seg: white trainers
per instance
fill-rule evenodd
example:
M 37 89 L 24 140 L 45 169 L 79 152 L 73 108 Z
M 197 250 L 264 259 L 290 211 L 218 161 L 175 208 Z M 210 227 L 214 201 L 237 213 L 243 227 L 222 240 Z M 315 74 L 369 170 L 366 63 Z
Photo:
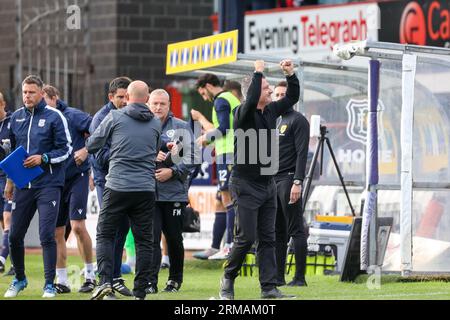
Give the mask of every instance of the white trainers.
M 56 297 L 57 292 L 55 286 L 52 284 L 47 284 L 44 288 L 44 292 L 42 296 L 42 298 L 52 298 Z
M 206 260 L 211 256 L 219 252 L 219 250 L 214 248 L 210 248 L 204 251 L 197 252 L 193 254 L 193 257 L 197 259 Z
M 228 258 L 231 251 L 231 246 L 228 244 L 226 244 L 220 251 L 213 255 L 208 257 L 208 260 L 224 260 Z
M 20 281 L 15 278 L 14 278 L 11 284 L 8 289 L 4 295 L 5 298 L 13 298 L 17 296 L 20 291 L 24 290 L 27 286 L 28 284 L 27 279 Z

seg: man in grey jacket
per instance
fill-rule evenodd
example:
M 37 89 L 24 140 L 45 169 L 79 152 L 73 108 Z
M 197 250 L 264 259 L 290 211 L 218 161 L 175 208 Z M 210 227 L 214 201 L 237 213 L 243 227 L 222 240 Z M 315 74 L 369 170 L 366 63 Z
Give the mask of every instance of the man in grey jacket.
M 156 199 L 154 221 L 154 254 L 151 275 L 151 281 L 146 293 L 157 293 L 158 274 L 161 258 L 160 242 L 161 230 L 165 235 L 168 246 L 170 264 L 168 281 L 163 292 L 177 292 L 180 288 L 183 278 L 184 250 L 182 234 L 183 220 L 183 213 L 188 201 L 188 175 L 195 169 L 194 152 L 194 143 L 193 134 L 188 123 L 174 117 L 170 110 L 170 96 L 164 89 L 155 89 L 150 95 L 149 103 L 150 109 L 160 120 L 162 124 L 161 149 L 157 157 L 156 184 Z
M 88 140 L 86 144 L 89 153 L 94 153 L 101 149 L 109 138 L 111 142 L 109 172 L 107 176 L 103 200 L 104 204 L 99 216 L 97 228 L 97 262 L 100 279 L 99 285 L 93 293 L 92 299 L 99 300 L 113 291 L 111 286 L 113 275 L 113 249 L 115 233 L 124 215 L 128 215 L 135 240 L 137 262 L 133 293 L 137 299 L 144 299 L 146 294 L 145 290 L 150 282 L 150 267 L 152 262 L 153 240 L 153 222 L 155 195 L 155 160 L 159 147 L 161 131 L 161 123 L 148 108 L 146 104 L 148 100 L 148 87 L 143 81 L 134 81 L 128 86 L 127 93 L 128 105 L 120 110 L 112 110 Z

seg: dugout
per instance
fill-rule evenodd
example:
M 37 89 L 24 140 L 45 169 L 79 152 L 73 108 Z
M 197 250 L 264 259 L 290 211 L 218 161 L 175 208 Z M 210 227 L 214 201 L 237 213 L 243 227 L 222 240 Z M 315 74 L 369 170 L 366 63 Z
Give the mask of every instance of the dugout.
M 364 42 L 360 50 L 352 55 L 358 56 L 358 66 L 307 61 L 294 59 L 301 86 L 301 95 L 297 109 L 310 119 L 311 115 L 319 115 L 329 131 L 329 137 L 350 194 L 355 211 L 359 214 L 361 195 L 366 185 L 366 151 L 368 92 L 368 60 L 377 59 L 380 63 L 377 115 L 378 168 L 379 180 L 375 188 L 378 194 L 377 203 L 377 216 L 382 217 L 392 217 L 394 222 L 383 265 L 383 270 L 400 271 L 406 274 L 413 272 L 450 272 L 450 211 L 448 204 L 450 197 L 449 146 L 450 110 L 450 68 L 449 49 L 411 46 L 376 42 Z M 350 211 L 329 154 L 324 152 L 324 175 L 315 177 L 313 189 L 305 211 L 306 218 L 311 221 L 315 214 L 336 215 L 349 215 Z M 238 54 L 237 61 L 182 74 L 188 77 L 197 77 L 200 73 L 211 72 L 223 79 L 239 80 L 253 72 L 253 60 L 262 59 L 268 63 L 264 75 L 273 86 L 284 78 L 277 63 L 284 57 Z M 309 150 L 314 151 L 317 138 L 311 138 Z

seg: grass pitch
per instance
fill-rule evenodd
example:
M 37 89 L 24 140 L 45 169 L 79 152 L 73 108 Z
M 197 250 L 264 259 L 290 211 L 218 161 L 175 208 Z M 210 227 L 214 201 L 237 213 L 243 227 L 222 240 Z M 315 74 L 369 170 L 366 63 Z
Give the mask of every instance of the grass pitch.
M 284 292 L 296 295 L 296 299 L 301 300 L 398 300 L 402 299 L 433 300 L 450 300 L 450 283 L 437 281 L 433 282 L 419 282 L 409 283 L 401 282 L 400 276 L 390 275 L 382 275 L 379 287 L 373 285 L 368 276 L 360 276 L 355 283 L 345 283 L 339 282 L 339 276 L 307 276 L 308 287 L 295 288 L 285 287 L 279 288 Z M 146 296 L 148 300 L 207 300 L 218 295 L 219 281 L 222 274 L 222 262 L 211 261 L 188 260 L 185 262 L 184 281 L 180 293 L 161 293 Z M 26 271 L 29 284 L 27 288 L 18 295 L 17 300 L 42 300 L 42 288 L 44 283 L 42 255 L 28 254 L 26 258 Z M 257 275 L 252 277 L 237 277 L 235 284 L 235 299 L 240 300 L 249 300 L 260 299 L 260 293 Z M 72 281 L 82 284 L 83 278 L 78 276 L 83 265 L 78 257 L 68 256 L 69 274 L 73 274 Z M 86 300 L 90 299 L 90 294 L 80 294 L 74 290 L 71 294 L 58 295 L 55 300 Z M 3 295 L 13 278 L 0 276 L 0 300 L 4 300 Z M 168 275 L 167 270 L 161 270 L 159 278 L 159 290 L 163 289 Z M 127 285 L 132 288 L 133 280 L 133 275 L 124 275 Z M 129 300 L 130 298 L 120 296 L 119 300 Z M 290 280 L 293 276 L 287 275 L 286 280 Z

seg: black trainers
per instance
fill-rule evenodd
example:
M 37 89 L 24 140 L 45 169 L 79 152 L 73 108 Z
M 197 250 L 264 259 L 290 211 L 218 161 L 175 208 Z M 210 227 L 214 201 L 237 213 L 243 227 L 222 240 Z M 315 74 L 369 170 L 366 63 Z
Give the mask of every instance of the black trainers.
M 57 293 L 60 294 L 66 294 L 71 292 L 71 289 L 67 286 L 66 285 L 57 283 L 56 285 L 55 283 L 55 288 Z
M 145 290 L 146 294 L 154 294 L 158 293 L 158 289 L 156 284 L 150 283 L 148 287 Z
M 234 280 L 226 279 L 227 278 L 222 278 L 220 284 L 219 298 L 222 300 L 234 300 Z
M 287 284 L 287 286 L 296 287 L 302 287 L 302 286 L 306 287 L 307 285 L 307 283 L 305 279 L 293 279 L 292 281 Z
M 278 288 L 274 287 L 273 289 L 267 290 L 263 290 L 261 294 L 261 298 L 266 299 L 274 299 L 291 298 L 295 298 L 295 296 L 293 295 L 283 294 Z
M 285 280 L 277 280 L 276 286 L 278 287 L 282 286 L 285 286 L 286 284 Z
M 87 279 L 80 288 L 78 292 L 81 293 L 89 293 L 93 291 L 96 285 L 96 280 Z
M 178 292 L 181 286 L 182 285 L 172 280 L 169 280 L 166 284 L 166 286 L 163 291 L 164 292 L 171 292 L 175 293 Z
M 128 296 L 129 297 L 133 296 L 133 294 L 130 289 L 129 289 L 125 286 L 125 282 L 124 279 L 120 278 L 118 279 L 114 279 L 112 285 L 114 292 L 117 292 L 124 296 Z
M 14 266 L 11 266 L 10 270 L 6 273 L 5 272 L 4 276 L 14 276 L 16 275 Z
M 4 263 L 0 261 L 0 273 L 4 273 L 5 271 L 5 267 Z
M 104 297 L 113 292 L 113 290 L 111 284 L 108 282 L 96 287 L 92 295 L 91 300 L 102 300 Z

